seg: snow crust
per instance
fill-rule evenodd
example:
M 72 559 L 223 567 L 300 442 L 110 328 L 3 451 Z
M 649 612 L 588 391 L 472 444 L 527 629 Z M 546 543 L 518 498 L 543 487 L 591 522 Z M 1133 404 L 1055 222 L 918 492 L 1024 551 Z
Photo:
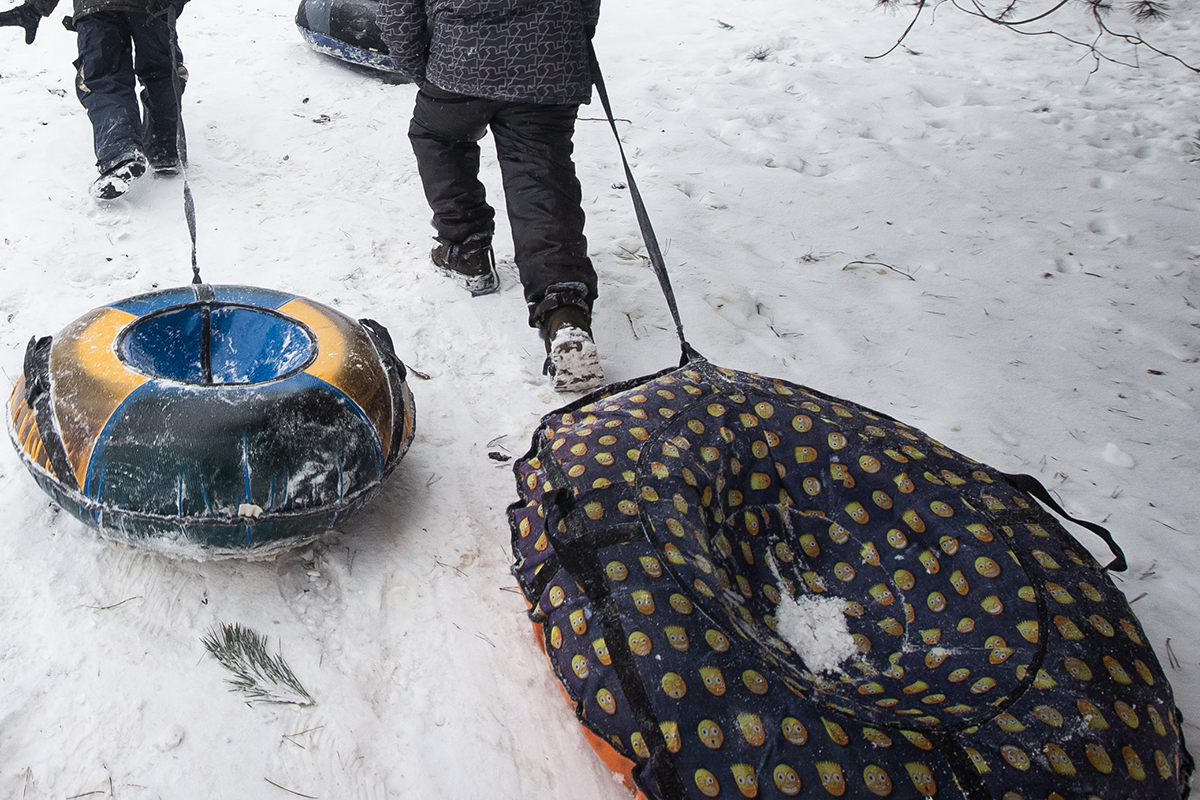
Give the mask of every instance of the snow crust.
M 1106 522 L 1130 558 L 1120 581 L 1171 679 L 1194 753 L 1200 756 L 1200 578 L 1196 565 L 1200 461 L 1200 79 L 1176 63 L 1145 52 L 1115 51 L 1142 68 L 1099 65 L 1059 38 L 1014 36 L 943 6 L 886 59 L 864 60 L 890 47 L 909 19 L 875 11 L 873 0 L 692 0 L 687 4 L 605 0 L 596 43 L 627 151 L 664 249 L 690 343 L 715 363 L 802 383 L 885 411 L 978 460 L 1040 477 L 1073 515 Z M 354 800 L 425 796 L 511 800 L 615 800 L 629 796 L 592 752 L 534 640 L 512 576 L 504 507 L 516 497 L 510 467 L 488 454 L 523 454 L 540 417 L 565 402 L 540 372 L 545 350 L 527 318 L 503 213 L 495 236 L 502 291 L 475 299 L 429 265 L 429 214 L 406 136 L 416 88 L 389 84 L 313 52 L 294 29 L 295 5 L 213 0 L 189 4 L 179 23 L 190 79 L 184 98 L 202 273 L 212 283 L 251 283 L 296 293 L 387 326 L 409 371 L 419 419 L 414 445 L 372 504 L 330 539 L 266 563 L 195 563 L 109 546 L 51 505 L 8 448 L 0 459 L 0 797 L 164 799 L 314 797 Z M 87 195 L 94 173 L 90 126 L 72 88 L 75 38 L 49 18 L 29 48 L 15 27 L 0 32 L 0 371 L 15 383 L 30 336 L 51 334 L 100 303 L 190 281 L 190 247 L 179 180 L 142 178 L 122 200 L 100 207 Z M 673 326 L 642 247 L 614 142 L 596 102 L 581 109 L 575 152 L 601 290 L 592 327 L 607 379 L 620 382 L 679 362 Z M 224 621 L 264 633 L 317 702 L 312 707 L 247 706 L 200 643 L 205 632 Z M 1200 63 L 1200 7 L 1176 2 L 1166 22 L 1139 31 L 1164 49 Z M 491 201 L 503 208 L 496 157 L 484 139 L 484 179 Z M 1080 541 L 1107 562 L 1102 542 L 1079 530 Z

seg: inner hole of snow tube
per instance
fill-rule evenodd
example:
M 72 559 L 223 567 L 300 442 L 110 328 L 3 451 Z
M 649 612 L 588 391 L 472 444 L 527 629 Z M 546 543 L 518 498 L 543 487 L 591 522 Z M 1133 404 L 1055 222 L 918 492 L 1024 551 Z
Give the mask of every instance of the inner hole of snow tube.
M 196 303 L 168 309 L 138 319 L 124 330 L 117 349 L 121 357 L 129 366 L 146 375 L 187 384 L 239 385 L 261 383 L 284 378 L 301 370 L 314 360 L 316 353 L 315 336 L 300 323 L 275 312 L 250 306 Z

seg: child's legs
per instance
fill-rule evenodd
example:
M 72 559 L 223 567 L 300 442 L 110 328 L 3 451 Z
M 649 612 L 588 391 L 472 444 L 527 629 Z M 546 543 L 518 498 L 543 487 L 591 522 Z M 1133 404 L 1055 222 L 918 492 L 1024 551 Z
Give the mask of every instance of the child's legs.
M 95 151 L 99 168 L 103 173 L 141 151 L 140 116 L 135 90 L 131 37 L 124 13 L 105 11 L 84 16 L 76 22 L 79 56 L 75 63 L 77 69 L 76 84 L 77 96 L 87 112 L 93 128 Z

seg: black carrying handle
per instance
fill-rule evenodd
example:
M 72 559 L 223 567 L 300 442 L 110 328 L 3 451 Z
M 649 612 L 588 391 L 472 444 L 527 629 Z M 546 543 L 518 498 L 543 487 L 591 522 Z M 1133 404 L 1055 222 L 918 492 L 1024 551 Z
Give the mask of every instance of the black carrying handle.
M 31 337 L 24 357 L 25 403 L 34 412 L 42 444 L 56 478 L 70 490 L 78 491 L 80 487 L 57 425 L 51 400 L 49 363 L 52 338 L 48 336 L 43 338 Z
M 1102 539 L 1114 555 L 1114 559 L 1103 568 L 1108 571 L 1124 572 L 1127 568 L 1127 560 L 1122 550 L 1109 530 L 1095 523 L 1073 517 L 1064 510 L 1039 480 L 1030 475 L 1001 473 L 1005 480 L 1017 489 L 1024 491 L 1031 495 L 1062 517 L 1092 532 Z
M 588 44 L 593 82 L 618 146 L 636 216 L 649 258 L 672 316 L 681 346 L 681 367 L 693 360 L 704 360 L 702 355 L 697 352 L 686 339 L 676 301 L 660 247 L 650 221 L 649 216 L 625 154 L 594 48 L 590 40 Z

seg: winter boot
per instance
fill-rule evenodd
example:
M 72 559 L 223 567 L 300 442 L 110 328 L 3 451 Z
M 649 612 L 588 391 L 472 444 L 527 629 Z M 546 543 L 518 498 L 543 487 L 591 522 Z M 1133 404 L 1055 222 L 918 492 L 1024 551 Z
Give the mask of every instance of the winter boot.
M 496 292 L 500 287 L 490 237 L 486 235 L 476 235 L 459 244 L 437 237 L 438 245 L 431 252 L 431 258 L 435 266 L 443 273 L 451 277 L 470 292 L 472 296 L 480 296 Z
M 545 372 L 553 378 L 555 391 L 562 392 L 584 393 L 598 388 L 604 384 L 604 376 L 590 328 L 590 316 L 587 310 L 579 305 L 567 304 L 551 309 L 543 318 L 540 325 L 547 354 Z
M 96 200 L 101 201 L 113 200 L 125 194 L 129 189 L 133 181 L 145 174 L 149 165 L 145 156 L 140 153 L 136 154 L 118 163 L 101 174 L 91 186 L 91 194 Z

